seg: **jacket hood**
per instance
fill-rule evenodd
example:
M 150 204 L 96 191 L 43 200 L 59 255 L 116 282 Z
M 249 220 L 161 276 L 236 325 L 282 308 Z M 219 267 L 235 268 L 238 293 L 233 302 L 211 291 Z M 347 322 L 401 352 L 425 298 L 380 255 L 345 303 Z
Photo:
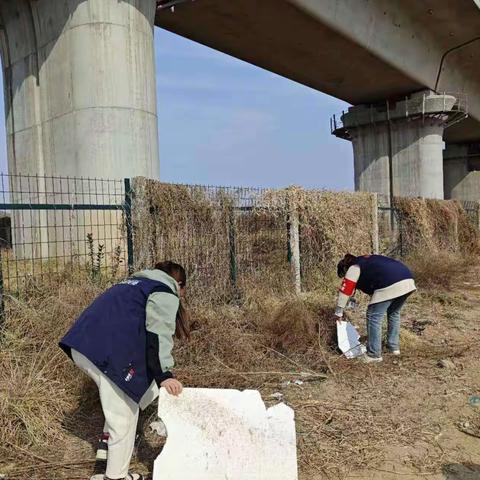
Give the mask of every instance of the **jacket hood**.
M 135 278 L 141 277 L 139 278 L 146 278 L 150 280 L 153 280 L 161 282 L 170 287 L 177 296 L 179 295 L 179 286 L 176 280 L 172 277 L 166 273 L 160 270 L 154 269 L 152 270 L 143 270 L 135 273 L 131 276 Z

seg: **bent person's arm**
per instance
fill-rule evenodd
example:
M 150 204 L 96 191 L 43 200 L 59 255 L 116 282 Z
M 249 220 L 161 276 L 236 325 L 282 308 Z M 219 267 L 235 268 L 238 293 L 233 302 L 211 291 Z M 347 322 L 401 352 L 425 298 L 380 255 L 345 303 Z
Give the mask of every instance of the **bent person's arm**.
M 171 371 L 174 365 L 174 360 L 172 356 L 173 342 L 173 335 L 175 334 L 176 320 L 176 316 L 179 306 L 179 298 L 172 294 L 161 292 L 157 292 L 150 295 L 147 302 L 146 311 L 147 351 L 147 365 L 156 382 L 159 387 L 163 381 L 169 378 L 173 378 L 173 374 Z
M 343 317 L 344 310 L 347 305 L 349 299 L 355 292 L 356 287 L 358 280 L 360 276 L 360 267 L 357 265 L 352 265 L 347 271 L 342 283 L 341 287 L 339 291 L 335 313 L 336 316 L 340 318 Z

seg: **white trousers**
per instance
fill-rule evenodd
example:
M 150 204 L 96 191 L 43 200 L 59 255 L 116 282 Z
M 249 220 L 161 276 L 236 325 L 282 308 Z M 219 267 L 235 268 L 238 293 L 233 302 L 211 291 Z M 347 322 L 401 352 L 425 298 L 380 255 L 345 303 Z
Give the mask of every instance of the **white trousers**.
M 98 388 L 101 404 L 105 419 L 104 432 L 109 432 L 108 447 L 108 456 L 106 474 L 108 478 L 113 480 L 122 479 L 127 476 L 134 446 L 139 412 L 139 405 L 135 402 L 110 380 L 89 360 L 83 355 L 72 349 L 72 357 L 76 365 L 94 380 Z

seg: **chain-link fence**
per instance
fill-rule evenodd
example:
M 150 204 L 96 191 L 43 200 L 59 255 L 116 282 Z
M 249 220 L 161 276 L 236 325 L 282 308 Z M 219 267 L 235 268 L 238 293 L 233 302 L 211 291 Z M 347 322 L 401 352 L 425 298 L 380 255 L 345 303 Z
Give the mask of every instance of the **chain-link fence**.
M 61 273 L 67 268 L 79 267 L 88 269 L 93 276 L 107 271 L 113 275 L 126 271 L 127 262 L 125 224 L 125 182 L 116 180 L 18 175 L 8 175 L 0 174 L 0 212 L 1 280 L 5 291 L 17 292 L 32 280 Z
M 479 246 L 480 218 L 480 202 L 471 201 L 443 200 L 416 198 L 395 198 L 393 206 L 390 205 L 390 199 L 385 195 L 378 195 L 379 215 L 378 220 L 380 244 L 380 252 L 387 255 L 402 258 L 422 250 L 433 252 L 438 251 L 454 253 L 478 253 Z
M 477 228 L 480 229 L 480 202 L 470 201 L 463 201 L 462 204 L 464 209 L 473 225 Z
M 266 291 L 274 293 L 314 288 L 324 283 L 325 277 L 334 271 L 334 266 L 346 251 L 368 253 L 373 250 L 376 212 L 372 193 L 335 193 L 294 188 L 281 190 L 170 185 L 145 179 L 135 179 L 133 209 L 135 268 L 143 268 L 152 265 L 157 259 L 172 258 L 184 263 L 191 276 L 191 294 L 193 298 L 213 302 L 234 298 L 247 292 Z
M 115 279 L 134 269 L 151 268 L 158 260 L 171 259 L 183 264 L 189 273 L 190 299 L 200 302 L 226 302 L 254 292 L 282 293 L 321 288 L 333 280 L 336 262 L 347 252 L 358 254 L 376 252 L 401 257 L 420 247 L 461 251 L 476 242 L 479 224 L 479 203 L 473 202 L 461 203 L 419 199 L 396 199 L 392 208 L 387 197 L 369 193 L 337 193 L 296 188 L 277 190 L 247 188 L 175 185 L 144 179 L 108 180 L 77 178 L 0 175 L 0 287 L 3 291 L 18 292 L 33 279 L 48 277 L 78 268 L 94 277 Z

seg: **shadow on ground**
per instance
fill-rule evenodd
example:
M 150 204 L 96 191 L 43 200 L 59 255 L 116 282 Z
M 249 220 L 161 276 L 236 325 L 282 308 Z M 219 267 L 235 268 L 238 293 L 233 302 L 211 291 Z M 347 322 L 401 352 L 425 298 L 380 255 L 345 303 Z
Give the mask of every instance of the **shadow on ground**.
M 94 382 L 86 378 L 81 378 L 82 383 L 81 394 L 78 405 L 76 409 L 66 414 L 62 424 L 65 430 L 75 438 L 79 439 L 81 446 L 81 456 L 86 460 L 95 458 L 97 444 L 99 436 L 103 430 L 104 420 L 98 396 L 98 390 Z M 91 474 L 104 473 L 105 469 L 105 462 L 96 462 L 92 467 Z M 78 459 L 79 455 L 78 444 L 74 445 L 72 443 L 71 447 L 76 453 L 71 455 Z
M 66 415 L 62 423 L 65 430 L 80 442 L 71 445 L 72 451 L 72 458 L 94 459 L 98 440 L 104 426 L 104 418 L 99 400 L 97 386 L 89 379 L 85 378 L 81 390 L 81 396 L 77 408 Z M 157 413 L 158 405 L 156 401 L 154 404 L 148 407 L 144 412 L 140 412 L 137 430 L 137 435 L 132 463 L 140 464 L 151 470 L 153 466 L 153 462 L 160 453 L 164 443 L 164 439 L 159 437 L 150 430 L 149 424 L 157 419 Z M 105 472 L 106 463 L 103 461 L 97 462 L 88 468 L 90 475 Z M 78 444 L 82 445 L 80 450 Z
M 153 462 L 160 454 L 163 448 L 165 441 L 165 439 L 152 432 L 149 426 L 151 422 L 159 420 L 157 415 L 158 405 L 156 400 L 152 405 L 147 408 L 144 412 L 140 412 L 139 420 L 137 430 L 137 434 L 136 445 L 134 455 L 136 460 L 151 469 L 153 468 Z
M 480 480 L 480 465 L 472 464 L 448 464 L 443 466 L 442 471 L 444 475 L 445 480 Z

